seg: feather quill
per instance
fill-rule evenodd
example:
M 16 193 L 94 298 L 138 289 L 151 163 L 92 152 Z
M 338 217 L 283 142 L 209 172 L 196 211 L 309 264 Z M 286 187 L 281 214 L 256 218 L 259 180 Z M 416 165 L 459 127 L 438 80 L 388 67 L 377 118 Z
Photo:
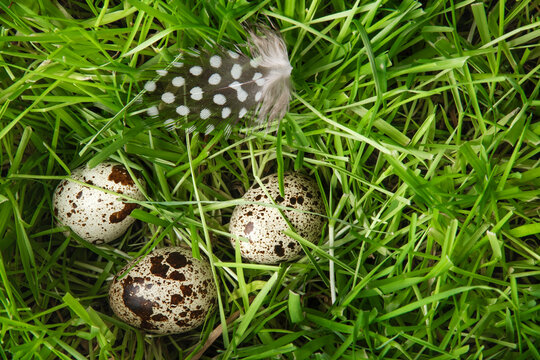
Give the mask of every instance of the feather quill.
M 161 120 L 168 128 L 184 128 L 189 132 L 196 130 L 208 134 L 218 128 L 224 127 L 226 136 L 230 135 L 233 125 L 241 119 L 246 118 L 254 119 L 259 124 L 281 120 L 288 110 L 292 88 L 290 76 L 292 71 L 285 43 L 279 33 L 266 27 L 261 26 L 247 31 L 249 38 L 246 46 L 251 56 L 244 55 L 237 46 L 234 51 L 216 47 L 209 51 L 184 51 L 164 68 L 155 70 L 155 76 L 145 82 L 143 91 L 139 94 L 148 117 Z

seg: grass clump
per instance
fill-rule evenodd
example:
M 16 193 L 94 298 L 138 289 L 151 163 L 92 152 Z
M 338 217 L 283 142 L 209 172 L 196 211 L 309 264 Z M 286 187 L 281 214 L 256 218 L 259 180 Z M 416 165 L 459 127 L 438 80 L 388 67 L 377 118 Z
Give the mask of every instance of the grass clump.
M 539 359 L 539 338 L 539 160 L 540 21 L 537 2 L 411 1 L 269 1 L 261 3 L 210 1 L 0 1 L 0 359 L 169 359 L 173 358 L 304 359 L 388 358 L 399 359 Z M 263 132 L 239 128 L 231 137 L 189 135 L 146 124 L 140 116 L 124 116 L 107 124 L 137 92 L 137 71 L 152 63 L 211 39 L 223 44 L 244 42 L 243 22 L 274 21 L 288 44 L 296 92 L 286 119 Z M 149 336 L 114 319 L 107 303 L 108 280 L 132 257 L 170 243 L 186 243 L 210 255 L 220 290 L 219 307 L 202 328 L 179 336 Z M 226 225 L 239 196 L 257 178 L 268 173 L 295 169 L 313 176 L 325 196 L 328 224 L 320 240 L 299 261 L 274 266 L 245 263 L 230 245 Z M 52 216 L 52 194 L 57 183 L 82 163 L 96 164 L 110 158 L 142 172 L 147 184 L 147 201 L 132 215 L 141 220 L 116 242 L 95 247 L 71 235 L 66 237 Z

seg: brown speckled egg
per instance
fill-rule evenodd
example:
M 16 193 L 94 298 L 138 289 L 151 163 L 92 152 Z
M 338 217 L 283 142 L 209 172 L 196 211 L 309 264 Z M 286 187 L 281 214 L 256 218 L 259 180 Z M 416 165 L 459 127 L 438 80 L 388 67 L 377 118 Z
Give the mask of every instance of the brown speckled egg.
M 133 326 L 158 334 L 171 334 L 185 332 L 197 327 L 203 323 L 211 307 L 215 304 L 217 293 L 210 266 L 207 262 L 193 258 L 191 249 L 182 247 L 168 247 L 155 250 L 143 258 L 132 261 L 121 270 L 114 279 L 109 290 L 109 299 L 110 305 L 116 315 L 125 322 Z M 131 266 L 133 266 L 124 277 L 120 278 Z
M 301 245 L 295 240 L 282 232 L 290 228 L 278 209 L 264 204 L 272 204 L 265 191 L 256 183 L 243 195 L 243 200 L 250 203 L 238 205 L 234 210 L 231 218 L 229 231 L 233 235 L 231 241 L 234 247 L 236 242 L 235 238 L 240 237 L 239 243 L 241 255 L 248 260 L 259 263 L 272 264 L 295 259 L 301 252 Z M 284 196 L 280 196 L 278 174 L 269 175 L 261 180 L 267 192 L 274 200 L 276 204 L 287 208 L 284 213 L 299 235 L 313 243 L 320 238 L 325 218 L 318 214 L 323 214 L 324 206 L 316 183 L 306 176 L 299 173 L 285 173 L 283 178 L 284 184 Z
M 54 213 L 59 223 L 70 227 L 72 231 L 88 242 L 99 244 L 109 242 L 121 236 L 136 219 L 129 216 L 132 211 L 137 205 L 133 203 L 122 202 L 118 199 L 118 195 L 112 194 L 65 179 L 59 184 L 54 193 L 53 201 Z M 116 163 L 102 163 L 93 168 L 83 167 L 75 169 L 72 173 L 71 178 L 87 184 L 96 186 L 136 200 L 144 200 L 143 194 L 137 187 L 124 166 Z M 139 178 L 140 185 L 145 186 L 143 179 Z

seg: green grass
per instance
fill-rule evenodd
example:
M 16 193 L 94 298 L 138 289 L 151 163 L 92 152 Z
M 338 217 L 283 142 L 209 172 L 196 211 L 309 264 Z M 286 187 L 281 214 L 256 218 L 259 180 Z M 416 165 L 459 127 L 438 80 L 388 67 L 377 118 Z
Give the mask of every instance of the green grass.
M 540 359 L 540 186 L 540 45 L 540 4 L 535 1 L 357 1 L 222 1 L 106 0 L 100 1 L 0 0 L 0 359 L 161 359 L 192 358 L 207 343 L 202 359 Z M 269 19 L 280 28 L 289 49 L 296 91 L 287 117 L 268 131 L 253 131 L 239 127 L 230 138 L 184 134 L 145 124 L 139 116 L 122 116 L 104 127 L 136 93 L 137 69 L 212 38 L 224 44 L 245 42 L 242 22 L 265 22 Z M 115 319 L 106 301 L 109 281 L 128 259 L 160 246 L 185 242 L 210 255 L 220 291 L 219 307 L 201 328 L 180 336 L 149 336 Z M 272 266 L 245 263 L 230 245 L 226 225 L 239 196 L 258 176 L 295 169 L 315 177 L 325 197 L 327 224 L 318 244 L 302 243 L 309 254 L 296 262 Z M 59 181 L 83 163 L 96 164 L 109 158 L 141 171 L 147 183 L 147 202 L 132 214 L 141 220 L 115 243 L 94 247 L 72 236 L 66 238 L 52 217 L 52 192 Z

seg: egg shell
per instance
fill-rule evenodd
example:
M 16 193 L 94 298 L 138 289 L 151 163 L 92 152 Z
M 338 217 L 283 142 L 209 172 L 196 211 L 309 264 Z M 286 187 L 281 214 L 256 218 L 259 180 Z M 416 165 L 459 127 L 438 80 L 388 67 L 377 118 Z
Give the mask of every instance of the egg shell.
M 217 293 L 210 266 L 206 261 L 194 259 L 191 249 L 182 247 L 168 247 L 154 250 L 145 257 L 134 260 L 124 267 L 113 280 L 109 292 L 109 302 L 112 309 L 119 318 L 130 325 L 158 334 L 171 334 L 185 332 L 197 327 L 203 323 L 209 311 L 216 302 Z M 118 278 L 131 267 L 126 276 Z
M 236 206 L 231 217 L 229 230 L 232 235 L 231 242 L 234 247 L 236 242 L 235 237 L 245 237 L 248 241 L 239 240 L 240 252 L 244 258 L 257 263 L 273 264 L 297 258 L 301 251 L 300 243 L 283 233 L 290 228 L 278 209 L 264 204 L 272 204 L 271 199 L 267 196 L 267 192 L 276 204 L 288 208 L 282 211 L 299 235 L 311 242 L 315 242 L 320 238 L 325 219 L 319 214 L 323 214 L 324 209 L 322 200 L 317 185 L 308 177 L 299 173 L 285 173 L 283 177 L 284 187 L 284 195 L 280 196 L 278 174 L 272 174 L 260 180 L 266 188 L 266 192 L 256 183 L 245 193 L 242 199 L 248 202 L 254 202 L 258 204 L 248 203 Z
M 59 224 L 69 226 L 72 231 L 88 242 L 99 244 L 109 242 L 121 236 L 135 220 L 129 215 L 137 205 L 133 203 L 128 203 L 118 200 L 118 196 L 65 179 L 57 187 L 54 193 L 53 202 L 54 213 Z M 124 166 L 117 163 L 102 163 L 93 168 L 83 166 L 76 169 L 72 172 L 71 178 L 95 186 L 138 200 L 144 200 L 144 196 L 135 183 Z M 141 186 L 145 186 L 143 179 L 139 178 Z

